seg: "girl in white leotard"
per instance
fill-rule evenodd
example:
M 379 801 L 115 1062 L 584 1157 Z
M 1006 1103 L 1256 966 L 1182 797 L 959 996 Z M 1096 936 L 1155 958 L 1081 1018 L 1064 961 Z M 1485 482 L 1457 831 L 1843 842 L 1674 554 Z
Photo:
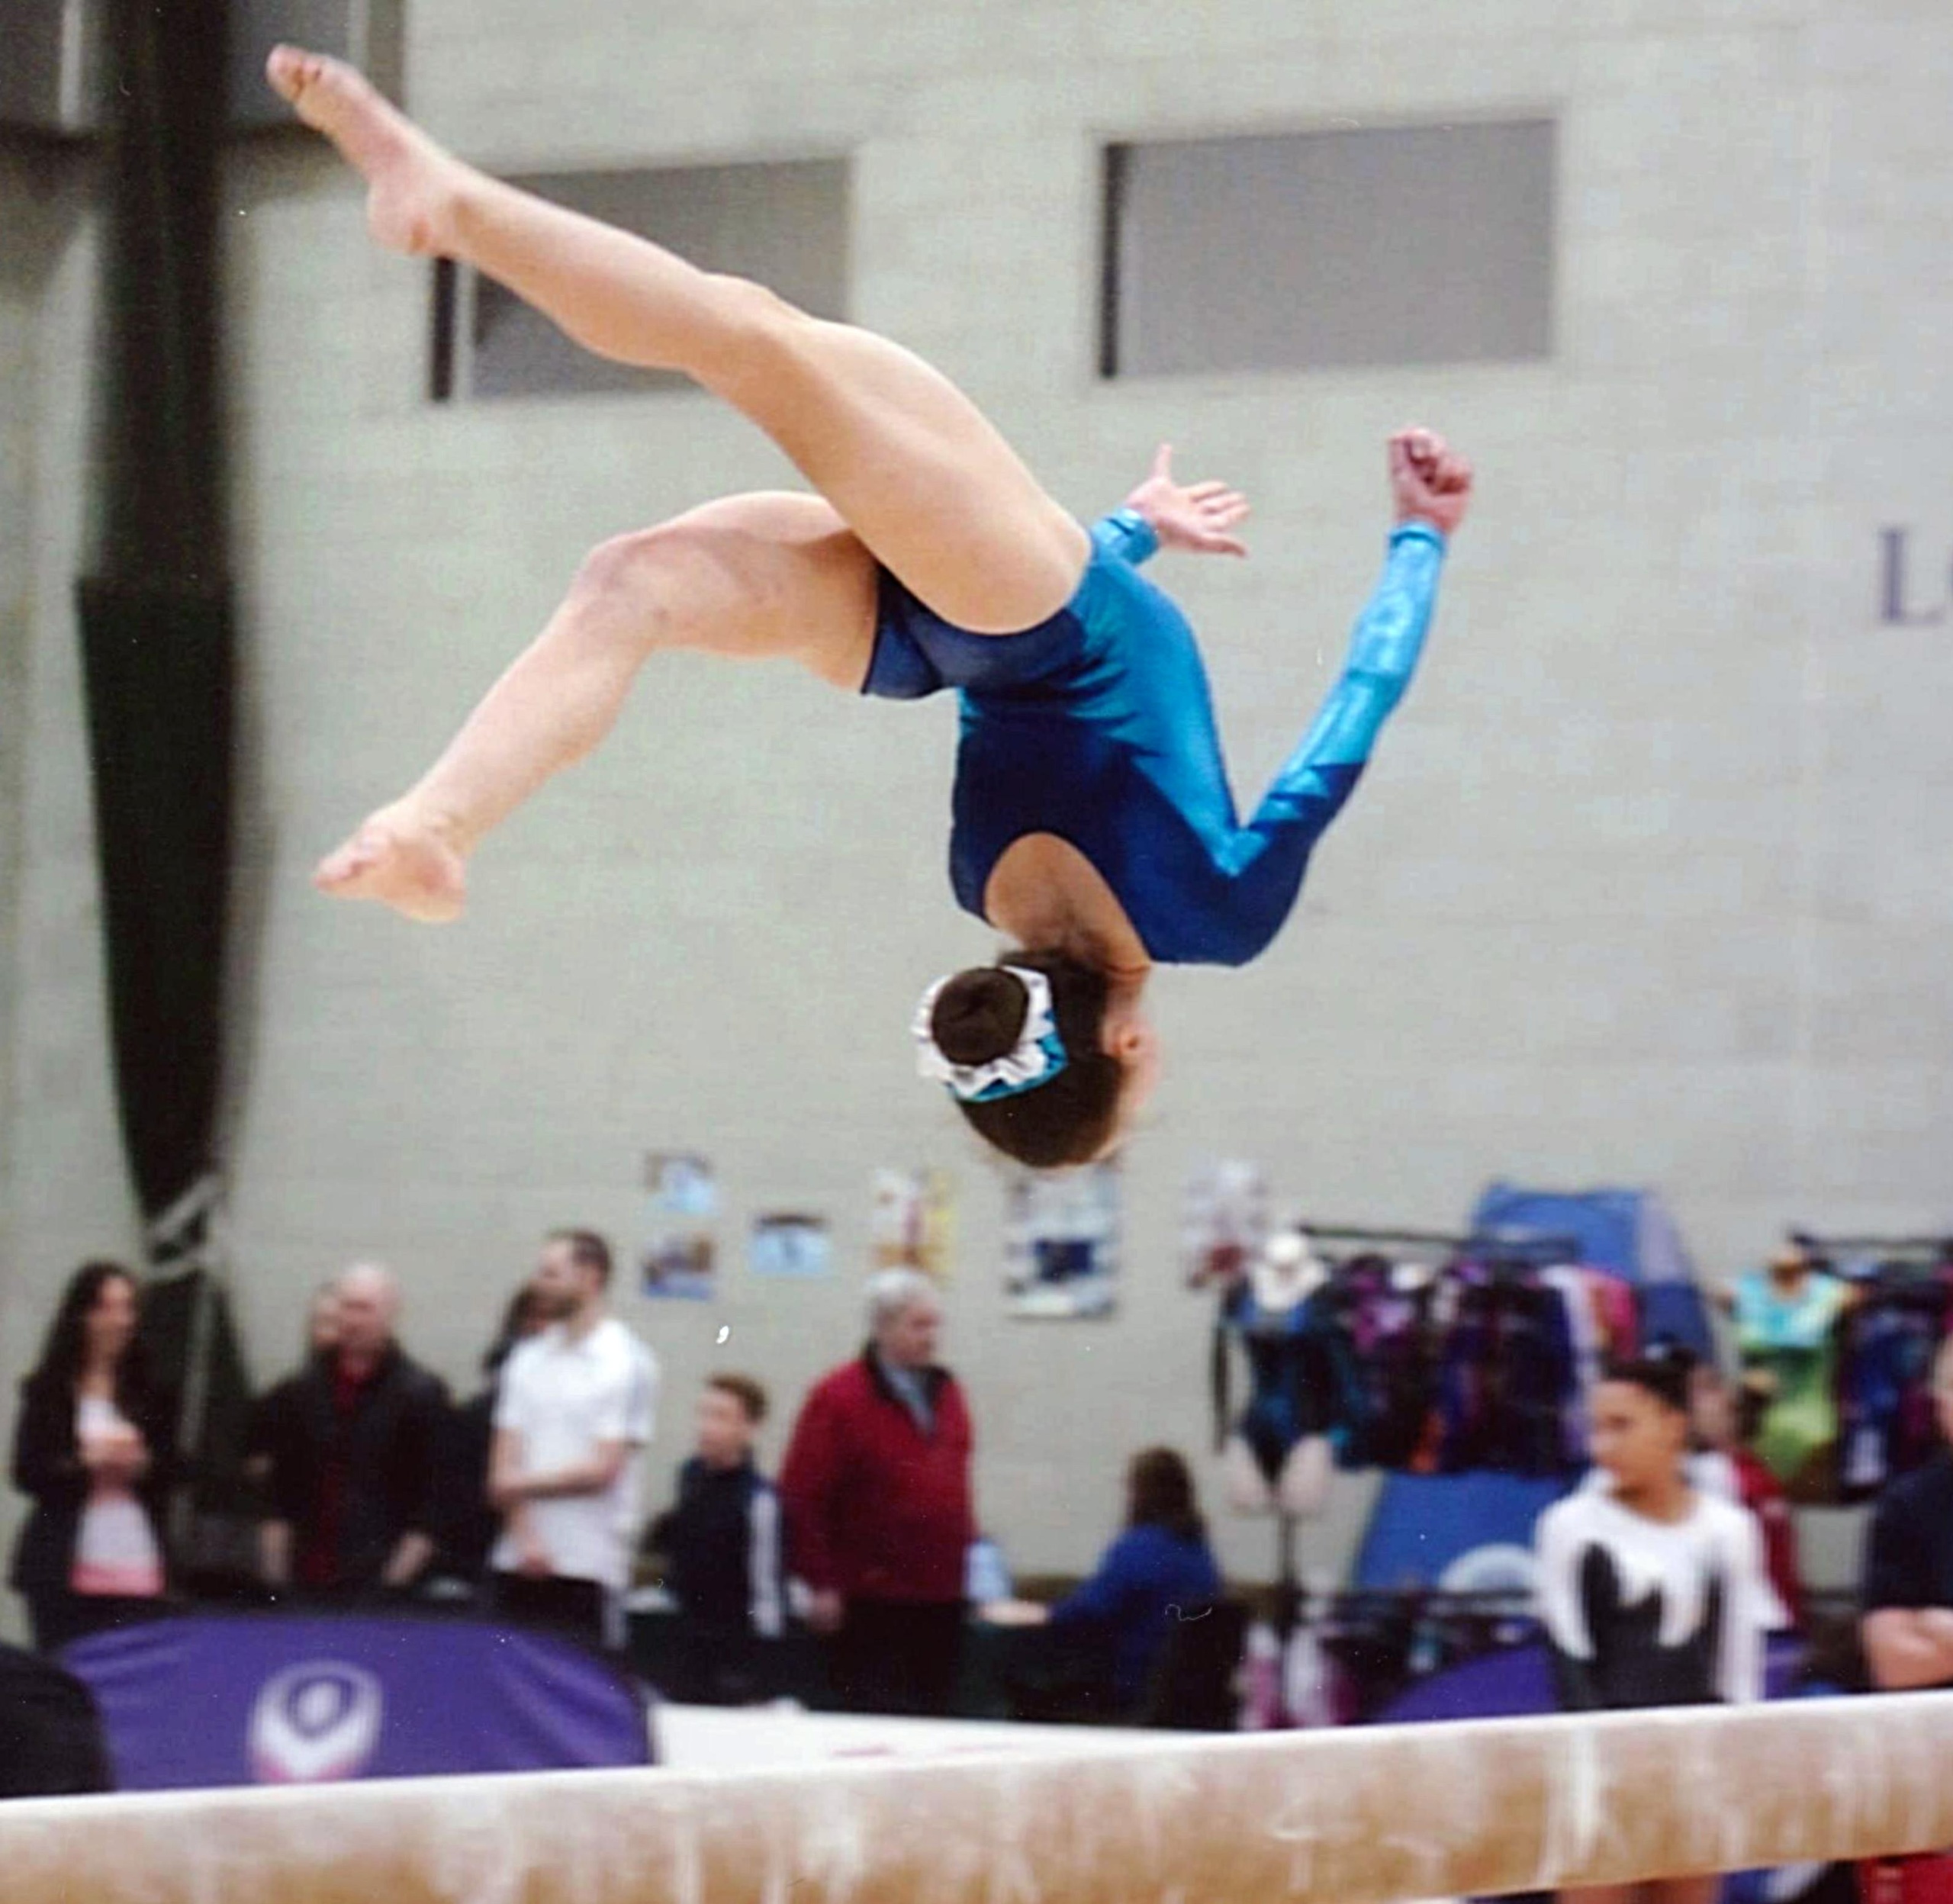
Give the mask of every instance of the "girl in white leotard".
M 1572 1711 L 1754 1700 L 1762 1697 L 1765 1636 L 1775 1608 L 1755 1519 L 1736 1504 L 1697 1491 L 1688 1481 L 1690 1356 L 1677 1353 L 1613 1364 L 1594 1391 L 1590 1430 L 1591 1452 L 1604 1479 L 1558 1502 L 1541 1516 L 1536 1533 L 1540 1613 L 1552 1649 L 1561 1706 Z M 1711 1904 L 1721 1880 L 1712 1876 L 1591 1888 L 1568 1894 L 1583 1904 Z

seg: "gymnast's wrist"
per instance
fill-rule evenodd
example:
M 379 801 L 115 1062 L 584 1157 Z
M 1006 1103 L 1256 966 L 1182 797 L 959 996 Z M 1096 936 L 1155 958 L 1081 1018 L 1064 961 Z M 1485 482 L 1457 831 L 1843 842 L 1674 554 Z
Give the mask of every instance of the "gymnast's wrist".
M 1448 539 L 1443 529 L 1424 514 L 1413 513 L 1400 517 L 1393 526 L 1390 537 L 1391 545 L 1395 548 L 1400 541 L 1413 539 L 1429 540 L 1443 553 L 1448 548 Z
M 1159 526 L 1147 511 L 1129 502 L 1110 513 L 1105 519 L 1115 527 L 1128 541 L 1134 559 L 1143 560 L 1157 552 L 1163 542 Z

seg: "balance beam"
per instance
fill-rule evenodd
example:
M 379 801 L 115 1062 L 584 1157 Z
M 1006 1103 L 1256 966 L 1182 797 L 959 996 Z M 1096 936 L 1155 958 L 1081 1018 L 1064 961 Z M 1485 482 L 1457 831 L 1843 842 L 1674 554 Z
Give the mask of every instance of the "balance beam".
M 1750 1706 L 1219 1737 L 1176 1735 L 915 1761 L 846 1763 L 745 1774 L 591 1771 L 34 1800 L 0 1805 L 0 1895 L 8 1904 L 1268 1904 L 1281 1899 L 1359 1904 L 1622 1881 L 1953 1846 L 1953 1693 L 1922 1693 Z

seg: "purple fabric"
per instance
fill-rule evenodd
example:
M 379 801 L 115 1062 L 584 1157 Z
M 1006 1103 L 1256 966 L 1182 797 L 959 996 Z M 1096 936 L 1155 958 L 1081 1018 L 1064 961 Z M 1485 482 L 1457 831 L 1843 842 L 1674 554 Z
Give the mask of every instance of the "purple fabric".
M 1537 1716 L 1558 1711 L 1549 1651 L 1543 1644 L 1510 1648 L 1468 1661 L 1417 1682 L 1377 1716 L 1379 1723 L 1405 1723 L 1437 1720 Z M 1791 1696 L 1802 1656 L 1801 1645 L 1794 1639 L 1779 1636 L 1769 1642 L 1765 1664 L 1765 1697 L 1774 1699 Z
M 648 1764 L 651 1758 L 645 1704 L 639 1690 L 604 1660 L 566 1641 L 474 1622 L 399 1616 L 197 1616 L 160 1620 L 80 1641 L 65 1651 L 62 1663 L 86 1684 L 101 1709 L 119 1790 L 151 1790 Z

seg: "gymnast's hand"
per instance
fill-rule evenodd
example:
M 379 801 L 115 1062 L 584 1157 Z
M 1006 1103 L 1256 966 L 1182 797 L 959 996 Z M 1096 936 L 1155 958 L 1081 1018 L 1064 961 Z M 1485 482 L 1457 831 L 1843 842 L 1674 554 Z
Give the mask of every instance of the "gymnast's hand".
M 1195 553 L 1221 553 L 1245 557 L 1246 545 L 1229 532 L 1250 513 L 1245 498 L 1222 482 L 1209 481 L 1186 487 L 1175 482 L 1170 473 L 1171 445 L 1163 443 L 1157 450 L 1149 477 L 1127 497 L 1125 506 L 1142 516 L 1155 531 L 1162 547 Z
M 1389 439 L 1389 474 L 1398 523 L 1417 519 L 1432 523 L 1448 538 L 1455 532 L 1464 517 L 1472 490 L 1474 474 L 1469 461 L 1451 449 L 1442 437 L 1429 429 L 1412 429 L 1398 432 Z

